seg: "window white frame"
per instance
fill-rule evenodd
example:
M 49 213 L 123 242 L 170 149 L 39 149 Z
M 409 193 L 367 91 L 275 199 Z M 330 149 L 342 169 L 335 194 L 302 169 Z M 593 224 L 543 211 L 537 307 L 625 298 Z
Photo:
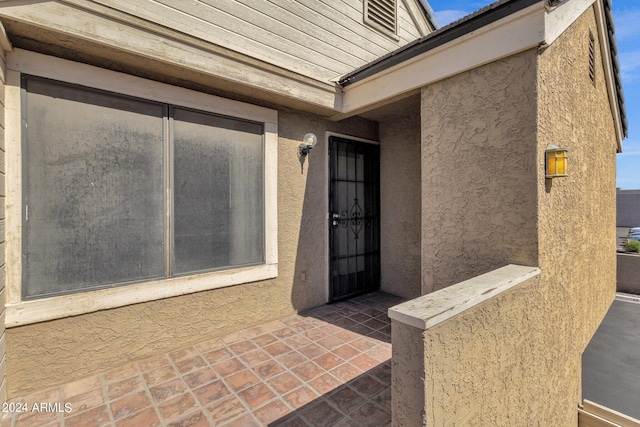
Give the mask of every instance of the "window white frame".
M 16 49 L 6 56 L 5 113 L 6 183 L 6 256 L 7 273 L 6 296 L 6 327 L 12 327 L 133 304 L 274 278 L 278 275 L 277 240 L 277 162 L 278 120 L 277 111 L 157 82 L 96 67 L 20 49 Z M 264 264 L 158 280 L 107 289 L 90 291 L 29 301 L 21 301 L 22 263 L 22 138 L 21 73 L 38 76 L 164 103 L 262 123 L 264 127 L 264 206 L 265 260 Z

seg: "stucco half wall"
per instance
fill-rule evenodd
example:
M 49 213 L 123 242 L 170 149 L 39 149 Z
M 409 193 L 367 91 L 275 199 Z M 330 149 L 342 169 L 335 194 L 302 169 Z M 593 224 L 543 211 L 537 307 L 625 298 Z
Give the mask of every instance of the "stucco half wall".
M 544 418 L 546 401 L 537 397 L 545 393 L 538 379 L 546 375 L 544 339 L 542 326 L 544 314 L 538 268 L 509 265 L 502 268 L 391 308 L 393 349 L 392 368 L 392 426 L 463 426 L 564 425 L 553 422 L 555 418 Z

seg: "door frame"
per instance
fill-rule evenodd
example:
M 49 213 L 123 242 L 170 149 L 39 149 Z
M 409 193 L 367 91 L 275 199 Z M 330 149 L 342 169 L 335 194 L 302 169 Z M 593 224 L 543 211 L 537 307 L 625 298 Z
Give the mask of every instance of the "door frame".
M 347 134 L 329 131 L 325 132 L 323 153 L 324 159 L 324 170 L 326 174 L 325 185 L 325 191 L 324 204 L 323 208 L 325 213 L 324 230 L 324 248 L 325 278 L 324 282 L 325 292 L 325 303 L 330 302 L 330 280 L 331 276 L 330 265 L 330 258 L 329 235 L 330 231 L 329 222 L 330 214 L 329 210 L 330 198 L 330 189 L 331 185 L 330 181 L 329 158 L 329 137 L 337 137 L 379 146 L 381 142 L 377 141 L 358 137 Z M 382 196 L 380 193 L 379 198 L 379 203 L 382 204 Z M 379 234 L 379 239 L 382 237 Z

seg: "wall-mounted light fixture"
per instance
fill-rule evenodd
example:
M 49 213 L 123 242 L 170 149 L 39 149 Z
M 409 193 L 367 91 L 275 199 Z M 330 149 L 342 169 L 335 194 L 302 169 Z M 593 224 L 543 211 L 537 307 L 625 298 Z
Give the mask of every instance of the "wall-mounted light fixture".
M 567 149 L 558 147 L 554 145 L 548 145 L 545 152 L 545 164 L 546 168 L 545 173 L 545 178 L 551 178 L 568 176 L 567 169 L 568 164 L 567 155 Z
M 317 136 L 312 133 L 308 133 L 304 135 L 303 142 L 304 143 L 300 144 L 299 149 L 300 155 L 305 156 L 310 153 L 310 151 L 314 148 L 317 143 Z

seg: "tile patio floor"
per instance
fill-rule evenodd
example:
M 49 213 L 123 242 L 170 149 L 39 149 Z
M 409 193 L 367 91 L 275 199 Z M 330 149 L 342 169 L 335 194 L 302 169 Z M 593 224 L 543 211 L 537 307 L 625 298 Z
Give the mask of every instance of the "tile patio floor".
M 390 322 L 386 314 L 389 307 L 402 302 L 400 298 L 377 292 L 274 321 L 189 347 L 130 364 L 11 401 L 27 403 L 30 409 L 33 402 L 71 403 L 72 412 L 26 412 L 3 418 L 1 427 L 36 426 L 132 426 L 136 427 L 153 426 L 359 426 L 386 426 L 390 424 L 390 387 L 391 367 Z

